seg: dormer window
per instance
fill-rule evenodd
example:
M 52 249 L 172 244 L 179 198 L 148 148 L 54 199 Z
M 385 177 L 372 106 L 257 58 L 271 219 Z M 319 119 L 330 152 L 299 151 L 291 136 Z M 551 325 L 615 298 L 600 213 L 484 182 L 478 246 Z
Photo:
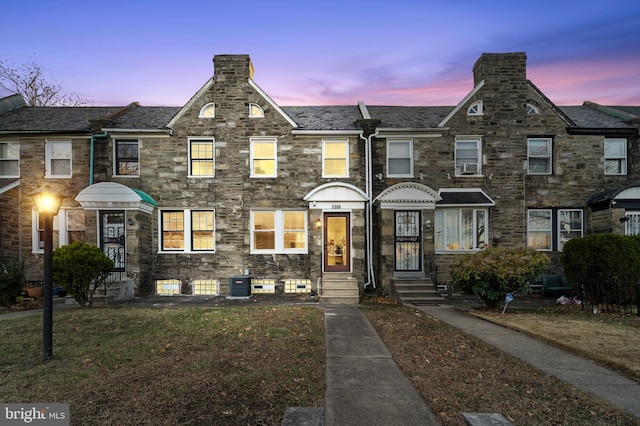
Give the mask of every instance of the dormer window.
M 263 118 L 264 116 L 264 111 L 260 105 L 254 103 L 250 103 L 249 106 L 249 117 L 256 118 Z
M 199 117 L 202 118 L 214 118 L 215 116 L 215 103 L 211 102 L 203 106 L 201 110 L 200 109 Z
M 540 114 L 540 110 L 539 107 L 534 104 L 530 103 L 527 103 L 526 106 L 526 113 L 530 115 L 536 114 Z
M 483 106 L 482 101 L 475 101 L 469 108 L 467 114 L 470 115 L 483 115 Z

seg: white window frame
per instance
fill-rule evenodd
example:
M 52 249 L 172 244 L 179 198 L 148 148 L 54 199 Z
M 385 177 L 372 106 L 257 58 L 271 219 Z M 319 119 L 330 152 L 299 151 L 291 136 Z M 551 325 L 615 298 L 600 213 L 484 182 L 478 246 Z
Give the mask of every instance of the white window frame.
M 216 106 L 214 102 L 209 102 L 202 107 L 199 112 L 199 118 L 215 118 Z
M 249 103 L 249 117 L 252 118 L 264 118 L 264 111 L 262 107 L 258 104 L 254 103 Z
M 349 166 L 350 168 L 349 159 L 349 139 L 322 139 L 322 178 L 349 178 Z M 342 159 L 342 157 L 328 157 L 326 151 L 326 146 L 329 144 L 343 144 L 344 152 L 345 170 L 345 174 L 339 174 L 331 175 L 326 172 L 325 162 L 330 159 Z
M 434 231 L 435 239 L 434 243 L 436 252 L 473 252 L 481 250 L 488 246 L 489 224 L 489 209 L 470 206 L 459 206 L 461 207 L 436 209 L 434 215 Z M 465 239 L 463 223 L 464 211 L 471 212 L 473 235 L 471 235 L 472 248 L 461 248 L 460 245 Z M 458 244 L 458 247 L 448 247 L 447 243 L 450 239 L 448 234 L 449 230 L 448 224 L 450 219 L 456 224 L 455 235 L 455 239 Z M 479 231 L 483 227 L 484 241 L 481 242 L 478 237 Z
M 45 177 L 50 178 L 72 178 L 72 166 L 73 150 L 71 141 L 67 140 L 45 140 L 45 156 L 46 160 L 45 173 Z M 52 160 L 60 161 L 64 160 L 68 161 L 69 167 L 69 174 L 53 174 Z M 67 147 L 65 154 L 69 158 L 62 157 L 58 158 L 54 158 L 54 146 Z
M 539 251 L 552 251 L 554 246 L 553 217 L 553 209 L 529 209 L 527 212 L 527 247 L 531 247 Z M 548 227 L 532 227 L 532 213 L 548 214 Z M 535 234 L 541 234 L 548 235 L 549 243 L 548 247 L 543 247 L 535 246 L 530 243 L 530 238 Z
M 215 176 L 215 159 L 216 155 L 215 140 L 213 137 L 209 138 L 197 137 L 188 137 L 188 173 L 190 178 L 206 178 Z M 200 160 L 204 161 L 209 159 L 194 159 L 192 156 L 192 142 L 203 142 L 210 143 L 211 145 L 212 156 L 211 160 L 212 166 L 212 173 L 208 175 L 201 175 L 203 174 L 195 175 L 193 173 L 193 164 L 195 160 Z
M 308 218 L 306 211 L 301 209 L 279 210 L 252 210 L 250 220 L 250 254 L 308 254 L 309 239 Z M 274 213 L 274 241 L 275 249 L 258 249 L 254 247 L 254 233 L 256 232 L 254 226 L 254 214 L 257 212 L 270 212 Z M 305 247 L 304 249 L 294 248 L 286 248 L 284 245 L 284 235 L 286 230 L 284 228 L 284 216 L 285 212 L 299 212 L 303 213 L 304 219 L 304 230 L 298 230 L 299 232 L 304 231 Z
M 195 208 L 191 209 L 171 208 L 166 208 L 158 210 L 158 253 L 192 253 L 197 254 L 216 253 L 216 218 L 215 209 L 207 208 Z M 199 250 L 193 248 L 193 232 L 192 213 L 195 212 L 210 212 L 213 216 L 213 228 L 212 233 L 213 245 L 213 249 Z M 167 212 L 180 212 L 183 216 L 183 227 L 182 231 L 183 235 L 183 249 L 164 249 L 164 240 L 163 236 L 164 228 L 163 213 Z
M 140 156 L 142 143 L 140 139 L 136 138 L 126 138 L 115 138 L 113 141 L 113 177 L 132 178 L 137 178 L 140 176 L 141 168 L 141 160 Z M 118 166 L 119 158 L 117 153 L 117 149 L 120 142 L 136 142 L 137 146 L 137 168 L 136 173 L 128 174 L 120 174 Z
M 526 113 L 529 115 L 535 115 L 540 114 L 540 108 L 536 105 L 530 102 L 529 101 L 526 105 Z
M 413 143 L 413 139 L 387 139 L 387 144 L 386 151 L 387 155 L 386 162 L 387 177 L 396 178 L 410 178 L 414 177 L 414 162 Z M 391 162 L 393 159 L 400 160 L 409 160 L 409 172 L 405 174 L 406 173 L 393 173 Z M 395 144 L 408 144 L 408 157 L 400 156 L 392 156 L 391 151 L 391 146 Z
M 478 101 L 473 102 L 469 107 L 467 111 L 467 115 L 472 116 L 482 116 L 484 112 L 483 111 L 483 104 L 482 100 L 478 100 Z
M 16 168 L 18 172 L 17 174 L 0 174 L 0 178 L 16 178 L 20 177 L 20 143 L 18 142 L 2 141 L 4 142 L 0 142 L 0 147 L 4 146 L 6 147 L 6 154 L 2 154 L 3 149 L 0 148 L 0 163 L 3 163 L 3 169 L 5 164 L 14 163 L 18 164 Z M 16 157 L 11 156 L 13 150 L 17 155 Z
M 273 137 L 254 137 L 250 139 L 250 178 L 273 178 L 277 177 L 278 172 L 277 149 L 278 142 L 277 138 Z M 254 161 L 259 159 L 268 160 L 274 160 L 274 174 L 254 174 Z M 254 143 L 264 143 L 269 142 L 273 143 L 273 157 L 268 157 L 256 158 L 254 150 Z
M 532 175 L 551 175 L 553 170 L 553 142 L 552 138 L 546 137 L 532 137 L 527 139 L 527 174 Z M 546 159 L 548 162 L 548 171 L 539 172 L 533 169 L 531 165 L 531 159 Z M 542 154 L 532 153 L 532 148 L 531 144 L 535 141 L 537 142 L 542 141 L 546 142 L 548 149 L 548 154 Z
M 32 209 L 32 253 L 44 253 L 44 229 L 39 227 L 39 213 L 36 209 Z M 61 209 L 53 218 L 53 250 L 62 246 L 60 232 L 61 226 L 62 224 L 62 229 L 66 229 L 65 210 Z M 62 235 L 63 235 L 62 239 L 66 239 L 63 231 Z M 42 232 L 42 240 L 40 237 Z
M 482 137 L 473 135 L 467 136 L 462 135 L 460 136 L 456 136 L 455 141 L 454 156 L 455 176 L 460 177 L 476 177 L 482 175 Z M 458 145 L 464 143 L 476 143 L 476 155 L 475 159 L 472 157 L 459 157 L 459 150 L 463 150 Z M 465 172 L 465 169 L 469 171 L 470 167 L 465 167 L 465 163 L 471 165 L 476 164 L 476 172 L 474 173 Z
M 604 138 L 604 174 L 610 176 L 619 176 L 627 174 L 627 138 Z M 624 154 L 620 155 L 607 155 L 607 145 L 614 142 L 622 143 L 624 148 Z M 620 172 L 608 172 L 607 163 L 609 161 L 617 161 L 620 165 Z
M 584 234 L 584 214 L 582 209 L 557 209 L 557 240 L 558 244 L 557 251 L 561 251 L 566 242 L 573 238 L 581 238 Z M 568 222 L 563 220 L 562 216 L 565 214 L 578 213 L 580 216 L 578 229 L 575 226 L 577 221 L 574 221 L 569 218 Z M 579 233 L 579 235 L 568 237 L 564 236 L 563 233 L 567 233 L 572 234 Z

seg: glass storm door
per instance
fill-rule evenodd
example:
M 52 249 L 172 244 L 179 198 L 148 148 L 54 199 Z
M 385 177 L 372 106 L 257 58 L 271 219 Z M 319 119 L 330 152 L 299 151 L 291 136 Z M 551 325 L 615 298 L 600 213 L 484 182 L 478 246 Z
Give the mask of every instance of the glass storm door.
M 418 272 L 422 271 L 422 256 L 421 211 L 394 211 L 394 227 L 395 263 L 394 270 L 397 272 Z
M 125 273 L 125 215 L 124 211 L 102 211 L 100 214 L 100 237 L 101 247 L 103 251 L 114 263 L 114 267 L 113 272 Z
M 324 218 L 324 263 L 326 272 L 338 272 L 350 270 L 350 237 L 349 233 L 350 227 L 350 213 L 325 213 Z

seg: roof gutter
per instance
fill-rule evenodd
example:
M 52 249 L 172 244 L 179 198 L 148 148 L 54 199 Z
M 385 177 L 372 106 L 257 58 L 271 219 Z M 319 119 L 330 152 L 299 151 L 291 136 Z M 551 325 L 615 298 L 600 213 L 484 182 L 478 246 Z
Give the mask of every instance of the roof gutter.
M 90 146 L 90 165 L 89 182 L 89 186 L 93 185 L 94 169 L 94 152 L 95 138 L 104 138 L 108 136 L 108 133 L 105 131 L 104 133 L 98 134 L 93 134 L 91 135 Z

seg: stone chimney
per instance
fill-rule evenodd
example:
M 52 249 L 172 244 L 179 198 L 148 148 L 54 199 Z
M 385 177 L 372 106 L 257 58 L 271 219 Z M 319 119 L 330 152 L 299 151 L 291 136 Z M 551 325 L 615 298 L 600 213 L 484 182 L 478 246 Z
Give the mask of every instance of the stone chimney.
M 253 66 L 249 55 L 242 54 L 240 55 L 217 55 L 213 57 L 214 67 L 214 77 L 217 82 L 231 82 L 228 80 L 235 80 L 240 79 L 245 80 L 250 78 L 253 79 Z
M 474 86 L 478 84 L 480 81 L 484 80 L 485 84 L 496 85 L 502 85 L 513 84 L 518 85 L 526 83 L 526 53 L 522 52 L 516 52 L 514 53 L 483 53 L 476 62 L 473 68 L 474 78 Z

